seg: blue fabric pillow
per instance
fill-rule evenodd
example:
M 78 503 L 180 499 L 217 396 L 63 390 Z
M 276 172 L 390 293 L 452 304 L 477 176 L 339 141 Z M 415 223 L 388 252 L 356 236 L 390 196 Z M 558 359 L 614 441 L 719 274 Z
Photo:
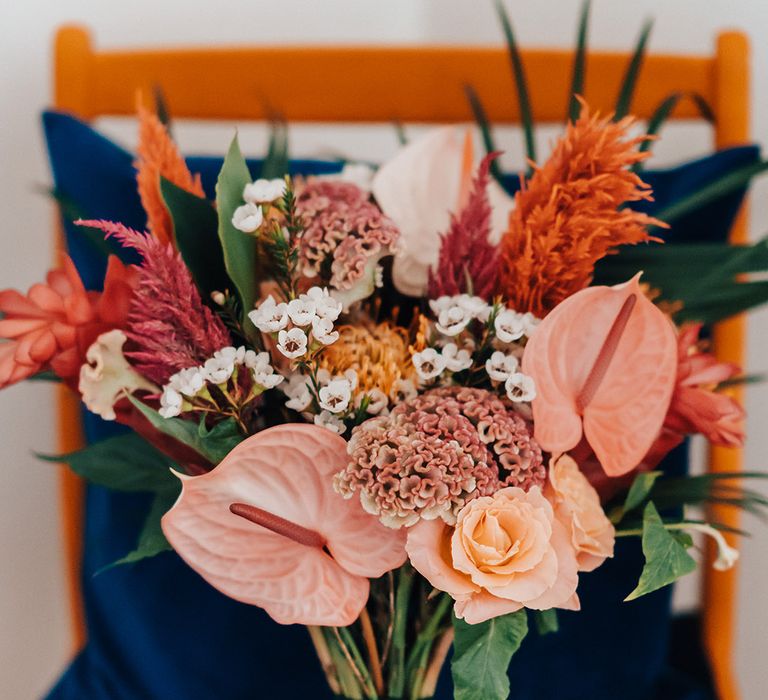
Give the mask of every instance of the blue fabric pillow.
M 82 578 L 89 642 L 49 694 L 50 700 L 207 700 L 224 697 L 228 700 L 330 698 L 306 631 L 299 626 L 278 626 L 260 610 L 234 601 L 216 592 L 172 552 L 135 564 L 95 573 L 133 548 L 149 501 L 142 495 L 117 493 L 89 485 L 87 490 L 84 558 Z M 512 700 L 611 700 L 615 699 L 709 700 L 709 690 L 694 678 L 667 669 L 667 643 L 670 627 L 670 589 L 663 590 L 626 605 L 622 600 L 634 586 L 643 562 L 638 542 L 621 541 L 616 558 L 593 573 L 584 575 L 580 588 L 583 610 L 579 613 L 560 613 L 560 633 L 541 638 L 533 631 L 511 664 Z M 80 216 L 117 220 L 142 229 L 145 220 L 135 186 L 131 155 L 81 122 L 65 114 L 49 112 L 42 116 L 54 180 L 58 193 L 78 206 Z M 673 201 L 729 170 L 758 159 L 757 147 L 730 149 L 670 170 L 645 173 L 645 177 L 654 187 L 657 207 Z M 743 195 L 741 191 L 680 222 L 668 235 L 670 241 L 723 241 Z M 104 272 L 103 256 L 79 229 L 64 221 L 68 247 L 88 287 L 97 289 Z M 212 195 L 221 158 L 189 158 L 190 170 L 201 173 L 206 192 Z M 342 163 L 329 161 L 291 161 L 291 172 L 309 174 L 338 172 Z M 85 413 L 87 439 L 95 442 L 123 429 Z M 684 445 L 668 458 L 667 468 L 680 473 L 686 469 L 687 457 Z M 442 676 L 437 697 L 447 700 L 452 697 L 448 672 Z M 255 177 L 260 170 L 260 160 L 248 162 Z

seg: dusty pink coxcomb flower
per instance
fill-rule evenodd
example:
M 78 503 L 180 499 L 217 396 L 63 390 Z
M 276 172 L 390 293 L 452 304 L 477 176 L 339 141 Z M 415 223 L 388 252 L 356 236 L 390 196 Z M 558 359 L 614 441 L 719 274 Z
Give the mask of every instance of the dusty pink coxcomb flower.
M 531 436 L 523 419 L 509 410 L 499 398 L 486 390 L 460 387 L 438 388 L 399 404 L 389 416 L 370 419 L 354 430 L 347 449 L 351 459 L 347 467 L 336 476 L 335 488 L 347 498 L 359 492 L 364 509 L 380 517 L 383 523 L 391 527 L 411 526 L 419 520 L 440 518 L 449 523 L 455 522 L 456 515 L 467 502 L 479 496 L 490 495 L 502 487 L 512 485 L 526 489 L 544 483 L 545 475 L 541 451 Z
M 143 234 L 117 223 L 102 221 L 78 221 L 79 224 L 98 228 L 119 240 L 124 246 L 134 248 L 144 258 L 138 268 L 140 277 L 131 301 L 126 334 L 133 347 L 126 355 L 141 374 L 162 385 L 177 371 L 201 364 L 216 351 L 231 344 L 230 336 L 224 324 L 214 312 L 203 304 L 191 274 L 180 256 L 170 244 L 163 243 L 149 234 Z
M 376 281 L 377 267 L 381 258 L 392 253 L 399 236 L 397 228 L 369 199 L 367 193 L 351 183 L 325 180 L 309 180 L 298 190 L 297 211 L 306 226 L 301 242 L 300 253 L 304 273 L 311 277 L 319 277 L 337 291 L 335 295 L 346 306 L 372 293 Z

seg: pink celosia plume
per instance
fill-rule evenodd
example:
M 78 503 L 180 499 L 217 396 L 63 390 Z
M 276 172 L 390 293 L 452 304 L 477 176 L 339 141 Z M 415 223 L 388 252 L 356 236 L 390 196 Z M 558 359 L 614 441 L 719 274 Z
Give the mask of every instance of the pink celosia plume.
M 132 299 L 126 333 L 133 346 L 126 354 L 140 372 L 157 383 L 162 385 L 178 370 L 200 364 L 217 350 L 231 344 L 230 336 L 224 324 L 212 310 L 204 305 L 191 274 L 180 256 L 172 247 L 145 233 L 141 233 L 120 224 L 106 221 L 80 221 L 79 224 L 97 228 L 118 239 L 124 246 L 133 248 L 139 252 L 143 259 L 139 269 L 139 281 Z
M 429 269 L 429 296 L 433 298 L 468 293 L 490 300 L 496 290 L 498 273 L 498 246 L 491 244 L 491 209 L 487 189 L 490 179 L 489 172 L 491 163 L 500 153 L 491 153 L 486 156 L 480 164 L 467 202 L 461 211 L 451 216 L 450 229 L 441 238 L 441 248 L 436 268 Z

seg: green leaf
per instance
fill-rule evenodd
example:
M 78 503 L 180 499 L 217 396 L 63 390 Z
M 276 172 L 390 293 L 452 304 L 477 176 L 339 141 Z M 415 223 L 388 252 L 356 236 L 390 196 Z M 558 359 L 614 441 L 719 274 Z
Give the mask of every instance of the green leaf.
M 478 95 L 471 85 L 467 84 L 464 87 L 465 92 L 476 122 L 481 134 L 486 154 L 494 153 L 498 150 L 495 146 L 489 122 L 486 113 Z M 498 157 L 491 162 L 490 169 L 491 174 L 500 184 L 502 179 L 502 173 L 498 161 Z
M 258 283 L 256 274 L 257 256 L 257 238 L 236 229 L 232 223 L 232 217 L 236 209 L 244 203 L 243 192 L 245 186 L 251 182 L 251 176 L 239 147 L 236 135 L 231 144 L 218 178 L 216 189 L 216 196 L 218 216 L 218 231 L 224 256 L 225 266 L 229 277 L 235 285 L 241 303 L 243 327 L 253 327 L 247 315 L 252 308 L 257 297 Z
M 161 193 L 172 220 L 176 242 L 183 259 L 192 274 L 204 300 L 210 299 L 211 292 L 216 291 L 222 292 L 230 288 L 232 283 L 227 273 L 220 239 L 218 233 L 218 217 L 216 211 L 210 202 L 186 191 L 161 176 L 160 185 Z
M 212 464 L 216 466 L 243 438 L 237 428 L 236 422 L 231 418 L 224 420 L 209 431 L 202 420 L 200 424 L 179 418 L 165 418 L 156 411 L 129 394 L 128 398 L 156 429 L 193 449 Z
M 165 128 L 168 133 L 168 135 L 172 137 L 172 122 L 168 105 L 164 90 L 160 84 L 155 84 L 153 87 L 153 93 L 155 113 L 159 121 Z
M 635 50 L 631 58 L 624 76 L 614 112 L 614 121 L 618 121 L 628 114 L 630 110 L 637 82 L 638 77 L 645 55 L 647 44 L 653 25 L 653 20 L 646 20 L 641 30 Z
M 262 178 L 270 179 L 281 178 L 288 174 L 289 155 L 288 148 L 288 132 L 287 125 L 284 120 L 278 118 L 271 120 L 270 127 L 270 132 L 268 150 L 267 154 L 262 164 L 261 173 Z
M 553 608 L 552 609 L 540 611 L 533 611 L 533 614 L 539 636 L 557 632 L 559 629 L 557 610 Z
M 652 137 L 656 135 L 672 113 L 679 102 L 683 99 L 690 99 L 694 104 L 703 118 L 711 123 L 715 123 L 715 116 L 710 106 L 700 94 L 689 91 L 674 92 L 667 97 L 657 106 L 648 122 L 646 133 L 647 137 Z M 649 138 L 642 143 L 638 150 L 644 152 L 650 149 L 654 139 Z M 638 162 L 632 167 L 632 171 L 639 172 L 643 167 L 645 162 Z
M 408 140 L 404 125 L 401 121 L 396 120 L 392 123 L 395 130 L 395 134 L 399 144 L 402 148 L 408 144 Z
M 656 213 L 655 216 L 665 222 L 671 223 L 689 213 L 697 210 L 729 193 L 747 186 L 752 179 L 768 170 L 768 161 L 762 161 L 743 166 L 722 176 L 705 186 Z
M 153 501 L 139 536 L 136 548 L 101 571 L 120 565 L 134 563 L 172 549 L 161 529 L 161 518 L 173 505 L 178 496 L 180 489 L 180 482 L 176 479 L 177 488 L 173 491 L 157 494 Z
M 596 269 L 595 280 L 597 284 L 616 284 L 630 278 L 640 269 L 644 272 L 643 280 L 659 291 L 663 300 L 683 303 L 676 315 L 677 321 L 696 320 L 705 323 L 712 323 L 762 303 L 768 300 L 768 282 L 761 280 L 750 281 L 744 274 L 768 271 L 768 238 L 751 245 L 705 244 L 661 245 L 655 244 L 622 247 L 617 254 L 602 259 Z
M 586 71 L 587 36 L 591 4 L 590 0 L 584 0 L 581 12 L 577 36 L 577 41 L 574 59 L 571 85 L 569 93 L 569 105 L 567 119 L 573 123 L 578 120 L 581 110 L 581 104 L 576 96 L 583 96 Z
M 27 378 L 28 381 L 45 381 L 61 383 L 62 379 L 51 370 L 44 370 L 33 375 Z
M 79 451 L 62 455 L 37 455 L 47 461 L 65 463 L 77 474 L 92 483 L 119 491 L 143 491 L 162 492 L 174 488 L 178 481 L 169 470 L 173 465 L 171 460 L 135 433 L 129 433 L 94 443 Z
M 527 158 L 532 162 L 536 162 L 536 152 L 533 114 L 527 84 L 527 79 L 521 55 L 515 37 L 510 19 L 501 0 L 496 0 L 496 8 L 503 30 L 508 50 L 511 67 L 515 83 Z
M 633 481 L 622 508 L 623 512 L 627 513 L 638 507 L 649 495 L 655 482 L 663 473 L 659 471 L 652 471 L 638 474 Z
M 451 664 L 455 700 L 504 700 L 509 697 L 510 687 L 507 671 L 511 658 L 519 648 L 528 630 L 527 615 L 525 609 L 514 613 L 494 618 L 482 623 L 471 625 L 454 617 L 453 622 L 455 634 L 453 659 Z
M 642 547 L 645 560 L 645 564 L 638 585 L 627 597 L 624 601 L 630 601 L 664 587 L 696 569 L 696 561 L 686 552 L 686 547 L 667 530 L 653 502 L 649 502 L 645 507 L 643 521 Z

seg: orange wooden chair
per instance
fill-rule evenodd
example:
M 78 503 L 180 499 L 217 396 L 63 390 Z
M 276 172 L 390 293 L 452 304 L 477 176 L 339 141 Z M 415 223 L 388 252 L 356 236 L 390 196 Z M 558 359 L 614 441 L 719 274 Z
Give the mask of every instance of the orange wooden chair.
M 507 54 L 504 47 L 269 47 L 124 50 L 96 51 L 86 28 L 67 25 L 56 34 L 54 58 L 54 106 L 86 119 L 107 115 L 133 115 L 137 90 L 147 91 L 161 85 L 175 119 L 266 120 L 265 100 L 290 122 L 438 123 L 465 122 L 470 118 L 461 87 L 468 82 L 475 87 L 493 124 L 519 124 Z M 647 119 L 661 100 L 674 91 L 687 90 L 702 95 L 715 113 L 714 146 L 720 148 L 749 142 L 749 49 L 745 35 L 729 31 L 718 36 L 713 55 L 649 55 L 643 64 L 632 112 Z M 737 571 L 718 573 L 704 567 L 704 642 L 721 700 L 735 700 L 738 695 L 733 663 Z M 572 53 L 558 50 L 523 51 L 536 123 L 561 122 L 566 111 Z M 62 472 L 61 500 L 75 643 L 78 648 L 85 641 L 79 583 L 83 496 L 82 485 L 68 472 Z M 611 110 L 630 55 L 595 52 L 589 55 L 585 96 L 590 105 L 605 112 Z M 742 317 L 721 324 L 715 331 L 715 351 L 721 360 L 743 363 L 746 325 Z M 78 448 L 82 440 L 76 398 L 63 393 L 59 396 L 60 446 L 63 452 Z M 743 460 L 740 450 L 712 449 L 708 467 L 714 471 L 739 471 Z M 746 214 L 742 211 L 732 231 L 731 241 L 746 241 Z M 673 116 L 678 119 L 700 118 L 692 106 L 681 103 Z M 720 508 L 715 519 L 736 526 L 737 514 Z M 259 76 L 254 90 L 242 90 L 242 75 Z M 714 551 L 707 549 L 707 563 L 713 562 Z

